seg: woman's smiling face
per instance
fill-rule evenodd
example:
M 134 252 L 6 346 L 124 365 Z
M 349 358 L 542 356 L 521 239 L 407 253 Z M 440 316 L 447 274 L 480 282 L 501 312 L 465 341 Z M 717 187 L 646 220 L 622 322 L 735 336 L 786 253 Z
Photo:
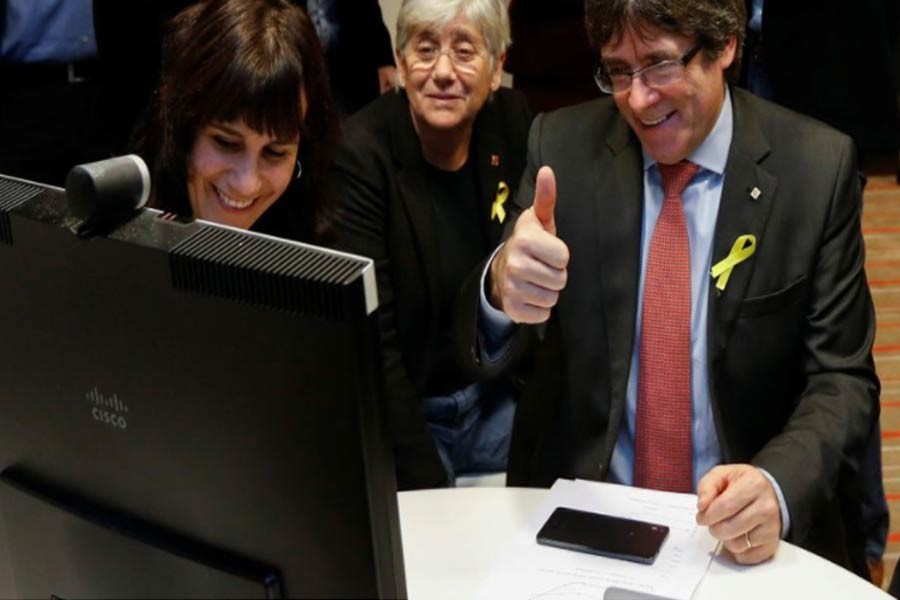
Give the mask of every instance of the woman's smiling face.
M 277 139 L 266 133 L 261 133 L 249 127 L 242 121 L 210 123 L 198 131 L 188 158 L 188 194 L 193 217 L 248 230 L 283 194 L 294 176 L 300 139 Z
M 407 94 L 414 123 L 418 132 L 425 128 L 435 131 L 470 128 L 491 92 L 499 86 L 502 73 L 502 60 L 492 60 L 487 51 L 485 39 L 475 25 L 466 17 L 458 16 L 441 29 L 426 27 L 416 33 L 403 51 L 397 54 L 399 78 Z

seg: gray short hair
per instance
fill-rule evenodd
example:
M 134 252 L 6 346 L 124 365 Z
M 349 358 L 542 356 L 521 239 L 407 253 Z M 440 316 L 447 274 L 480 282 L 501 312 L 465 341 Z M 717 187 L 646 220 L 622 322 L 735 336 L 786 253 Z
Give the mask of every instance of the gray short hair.
M 403 0 L 397 19 L 396 39 L 397 49 L 401 52 L 414 35 L 423 27 L 430 26 L 441 28 L 461 14 L 468 18 L 476 27 L 484 39 L 493 63 L 501 57 L 511 43 L 511 35 L 506 0 Z

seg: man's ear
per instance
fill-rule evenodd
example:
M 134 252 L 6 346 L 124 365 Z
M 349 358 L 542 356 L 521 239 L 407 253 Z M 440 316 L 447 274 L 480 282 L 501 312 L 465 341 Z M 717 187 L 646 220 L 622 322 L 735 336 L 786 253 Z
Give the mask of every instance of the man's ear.
M 736 53 L 737 43 L 737 37 L 732 34 L 716 60 L 722 68 L 723 72 L 729 68 L 734 61 Z

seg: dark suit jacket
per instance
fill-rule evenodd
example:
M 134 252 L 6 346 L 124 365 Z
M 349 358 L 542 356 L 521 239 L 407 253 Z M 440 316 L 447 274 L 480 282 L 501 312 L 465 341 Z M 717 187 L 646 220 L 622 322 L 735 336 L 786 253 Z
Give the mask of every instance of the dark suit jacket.
M 335 0 L 336 20 L 340 28 L 335 44 L 327 50 L 326 58 L 329 64 L 329 72 L 336 101 L 342 112 L 349 115 L 355 112 L 380 95 L 380 89 L 377 71 L 378 67 L 394 65 L 393 51 L 390 36 L 383 20 L 378 0 Z M 299 4 L 306 10 L 307 0 L 298 0 Z
M 433 225 L 435 214 L 431 198 L 432 181 L 427 178 L 420 143 L 412 123 L 408 103 L 404 93 L 389 93 L 369 105 L 345 124 L 346 133 L 331 173 L 332 192 L 340 205 L 336 226 L 342 248 L 375 259 L 380 304 L 379 311 L 389 424 L 394 442 L 399 488 L 404 489 L 446 485 L 446 475 L 420 410 L 429 347 L 436 334 L 440 315 L 436 314 L 440 261 Z M 502 88 L 485 104 L 474 125 L 472 146 L 483 209 L 481 213 L 493 244 L 500 240 L 503 225 L 489 219 L 500 180 L 506 182 L 514 190 L 525 165 L 525 149 L 530 113 L 521 94 Z
M 708 325 L 708 363 L 712 409 L 724 463 L 749 462 L 771 473 L 783 490 L 791 518 L 790 539 L 825 554 L 844 544 L 822 526 L 834 507 L 841 469 L 852 467 L 877 418 L 879 386 L 870 353 L 875 331 L 874 313 L 864 271 L 860 189 L 853 146 L 846 135 L 733 88 L 734 128 L 713 247 L 713 264 L 726 257 L 738 236 L 754 233 L 758 241 L 755 255 L 735 268 L 723 293 L 710 286 Z M 532 204 L 534 176 L 540 165 L 550 165 L 556 173 L 558 194 L 555 216 L 559 236 L 571 249 L 568 282 L 547 324 L 544 342 L 536 346 L 536 372 L 519 403 L 511 448 L 508 484 L 549 486 L 558 476 L 604 480 L 625 411 L 626 385 L 633 345 L 639 279 L 643 184 L 641 146 L 609 98 L 537 117 L 530 133 L 528 166 L 516 200 L 520 211 Z M 477 281 L 468 280 L 459 307 L 463 347 L 476 348 Z M 478 365 L 486 376 L 503 369 L 534 335 L 535 327 L 520 327 L 506 361 Z M 754 187 L 762 192 L 756 200 L 750 195 Z

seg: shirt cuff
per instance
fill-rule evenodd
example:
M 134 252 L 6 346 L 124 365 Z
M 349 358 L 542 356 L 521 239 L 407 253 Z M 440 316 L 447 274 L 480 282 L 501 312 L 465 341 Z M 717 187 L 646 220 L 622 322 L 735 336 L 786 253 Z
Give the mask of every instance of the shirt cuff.
M 487 299 L 485 291 L 485 281 L 491 265 L 498 251 L 502 248 L 502 244 L 495 249 L 487 262 L 480 279 L 479 337 L 482 343 L 479 343 L 482 359 L 488 362 L 496 362 L 503 354 L 515 328 L 515 324 L 504 312 L 493 307 Z
M 782 521 L 781 539 L 785 539 L 790 529 L 790 517 L 784 496 L 780 486 L 772 475 L 764 469 L 759 468 L 760 472 L 767 478 L 775 491 L 780 508 Z

